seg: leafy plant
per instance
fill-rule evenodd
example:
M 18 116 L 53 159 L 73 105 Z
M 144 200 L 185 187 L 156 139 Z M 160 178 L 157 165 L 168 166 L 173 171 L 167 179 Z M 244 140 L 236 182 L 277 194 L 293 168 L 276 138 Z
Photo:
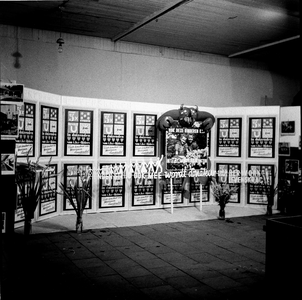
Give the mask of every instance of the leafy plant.
M 232 195 L 237 192 L 238 188 L 237 186 L 229 186 L 231 185 L 227 183 L 223 183 L 217 182 L 218 181 L 214 178 L 212 178 L 211 181 L 211 187 L 212 193 L 215 198 L 215 201 L 222 207 L 226 207 L 224 206 L 228 203 L 231 196 Z

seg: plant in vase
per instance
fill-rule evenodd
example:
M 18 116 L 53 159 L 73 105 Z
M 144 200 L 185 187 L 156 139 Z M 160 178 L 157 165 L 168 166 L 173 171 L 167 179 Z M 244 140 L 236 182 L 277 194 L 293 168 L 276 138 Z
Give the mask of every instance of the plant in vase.
M 91 195 L 91 174 L 90 170 L 86 170 L 78 169 L 78 179 L 74 183 L 71 179 L 67 184 L 61 182 L 59 185 L 63 195 L 64 195 L 71 205 L 76 213 L 77 218 L 76 219 L 76 233 L 80 229 L 81 233 L 83 230 L 83 218 L 82 218 L 84 210 L 86 207 L 88 200 L 92 198 Z
M 225 218 L 225 207 L 227 203 L 228 203 L 230 199 L 232 194 L 236 193 L 238 188 L 235 186 L 230 186 L 230 184 L 217 182 L 216 178 L 212 178 L 211 181 L 211 187 L 212 193 L 216 201 L 220 207 L 219 214 L 219 219 L 224 220 Z

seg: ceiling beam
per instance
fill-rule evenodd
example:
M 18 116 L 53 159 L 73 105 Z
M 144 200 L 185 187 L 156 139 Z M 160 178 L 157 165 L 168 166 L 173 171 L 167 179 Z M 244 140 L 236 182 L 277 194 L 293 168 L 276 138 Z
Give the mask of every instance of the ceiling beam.
M 115 42 L 119 40 L 147 24 L 165 14 L 175 9 L 180 6 L 188 3 L 194 0 L 182 0 L 170 5 L 152 14 L 144 19 L 140 22 L 137 23 L 124 32 L 119 34 L 112 38 L 112 41 Z
M 255 51 L 272 46 L 274 46 L 283 43 L 288 42 L 297 39 L 301 38 L 300 37 L 300 35 L 299 35 L 292 37 L 280 40 L 281 41 L 278 41 L 270 43 L 260 46 L 252 48 L 239 52 L 230 55 L 227 57 L 232 58 L 244 54 Z

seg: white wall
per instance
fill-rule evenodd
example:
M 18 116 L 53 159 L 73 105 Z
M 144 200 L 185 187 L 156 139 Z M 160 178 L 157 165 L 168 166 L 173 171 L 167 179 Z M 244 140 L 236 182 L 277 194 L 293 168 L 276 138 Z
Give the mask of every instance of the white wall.
M 68 34 L 62 34 L 65 41 L 63 53 L 58 54 L 56 41 L 59 33 L 0 25 L 1 63 L 1 79 L 5 81 L 13 80 L 30 88 L 52 93 L 69 96 L 141 102 L 196 105 L 216 107 L 237 106 L 254 106 L 265 105 L 291 105 L 292 100 L 299 90 L 299 81 L 272 73 L 266 69 L 266 66 L 238 59 L 228 59 L 220 56 L 135 44 L 119 42 L 115 44 L 109 40 Z M 21 68 L 14 68 L 16 58 L 11 55 L 18 50 L 22 56 L 19 60 Z

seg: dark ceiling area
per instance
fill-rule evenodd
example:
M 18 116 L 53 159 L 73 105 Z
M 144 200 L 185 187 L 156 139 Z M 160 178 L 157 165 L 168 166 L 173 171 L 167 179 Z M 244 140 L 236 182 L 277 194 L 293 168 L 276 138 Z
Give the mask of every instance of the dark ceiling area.
M 232 58 L 243 58 L 267 62 L 272 66 L 284 68 L 297 64 L 300 58 L 300 11 L 299 0 L 153 0 L 71 0 L 67 1 L 0 1 L 0 24 L 54 31 L 73 34 L 105 38 L 117 42 L 121 41 L 214 54 Z

